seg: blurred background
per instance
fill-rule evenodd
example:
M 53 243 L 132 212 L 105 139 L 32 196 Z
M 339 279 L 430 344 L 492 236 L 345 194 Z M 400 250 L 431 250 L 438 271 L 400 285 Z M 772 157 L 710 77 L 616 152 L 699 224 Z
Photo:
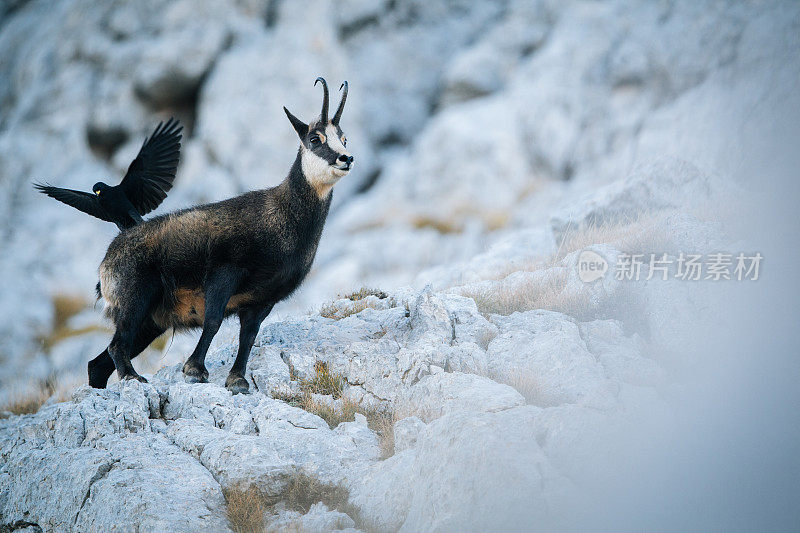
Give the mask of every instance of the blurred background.
M 110 335 L 93 298 L 98 266 L 117 229 L 34 192 L 33 179 L 87 191 L 97 180 L 116 184 L 156 123 L 174 115 L 186 126 L 176 185 L 156 214 L 277 184 L 286 176 L 298 143 L 281 106 L 307 121 L 319 114 L 322 91 L 312 83 L 323 75 L 334 90 L 347 79 L 351 89 L 341 123 L 356 159 L 355 170 L 335 188 L 333 207 L 312 273 L 296 296 L 277 307 L 269 320 L 314 311 L 337 296 L 365 285 L 389 291 L 405 286 L 442 290 L 501 277 L 536 261 L 567 255 L 560 248 L 581 228 L 576 247 L 621 240 L 620 221 L 648 226 L 647 245 L 680 249 L 744 251 L 778 250 L 763 265 L 778 265 L 783 242 L 796 244 L 792 211 L 800 103 L 800 11 L 796 2 L 469 0 L 221 0 L 62 1 L 6 0 L 0 7 L 0 388 L 6 393 L 48 381 L 85 382 L 85 363 L 104 348 Z M 663 284 L 637 297 L 567 313 L 584 318 L 618 318 L 653 342 L 654 351 L 675 351 L 682 367 L 697 354 L 679 343 L 698 337 L 691 325 L 724 315 L 752 310 L 743 299 L 721 308 L 697 300 L 717 289 L 684 285 L 662 299 L 670 304 L 653 309 L 642 303 L 668 291 Z M 188 336 L 155 344 L 145 363 L 150 371 L 184 358 L 195 342 Z M 736 298 L 766 298 L 767 284 L 738 292 Z M 795 282 L 778 290 L 794 306 Z M 497 312 L 490 302 L 481 310 Z

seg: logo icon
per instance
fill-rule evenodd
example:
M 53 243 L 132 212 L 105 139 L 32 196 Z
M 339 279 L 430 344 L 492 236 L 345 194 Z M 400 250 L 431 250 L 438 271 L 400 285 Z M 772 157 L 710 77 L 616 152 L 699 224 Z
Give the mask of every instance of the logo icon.
M 591 250 L 583 250 L 578 257 L 577 267 L 579 279 L 587 284 L 603 277 L 608 269 L 608 263 L 601 255 Z

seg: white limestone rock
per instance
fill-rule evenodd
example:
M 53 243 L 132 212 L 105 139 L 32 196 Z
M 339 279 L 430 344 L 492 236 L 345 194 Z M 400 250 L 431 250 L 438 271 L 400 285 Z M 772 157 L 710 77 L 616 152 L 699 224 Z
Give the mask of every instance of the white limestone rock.
M 539 446 L 534 435 L 535 420 L 541 410 L 532 406 L 523 406 L 495 413 L 479 413 L 462 411 L 445 416 L 429 424 L 420 436 L 416 447 L 370 467 L 363 478 L 351 488 L 351 502 L 358 507 L 365 525 L 379 530 L 396 529 L 411 531 L 426 528 L 450 530 L 510 528 L 515 529 L 528 527 L 547 518 L 550 506 L 569 485 L 568 481 L 556 472 Z
M 426 376 L 412 386 L 403 390 L 396 400 L 399 409 L 418 414 L 421 418 L 430 421 L 450 413 L 462 410 L 480 412 L 496 412 L 526 404 L 521 394 L 508 385 L 499 384 L 485 377 L 457 372 L 445 372 Z
M 401 419 L 394 423 L 393 429 L 394 443 L 394 453 L 397 454 L 403 451 L 414 447 L 420 434 L 425 429 L 425 422 L 417 416 L 410 416 Z
M 76 391 L 74 401 L 50 406 L 38 414 L 3 421 L 0 442 L 1 470 L 6 476 L 8 491 L 0 513 L 9 523 L 24 519 L 45 529 L 62 530 L 111 530 L 129 527 L 191 531 L 199 529 L 227 530 L 223 496 L 219 485 L 212 475 L 195 460 L 163 437 L 150 431 L 150 419 L 158 414 L 158 394 L 152 386 L 131 382 L 118 384 L 105 391 L 95 391 L 85 388 Z
M 644 357 L 645 345 L 643 339 L 636 334 L 626 337 L 619 322 L 611 320 L 598 321 L 579 323 L 580 336 L 586 341 L 587 347 L 595 356 L 604 368 L 606 376 L 629 384 L 654 387 L 665 384 L 665 376 L 663 371 L 654 360 Z
M 562 314 L 545 311 L 529 311 L 522 313 L 515 313 L 507 317 L 493 316 L 492 320 L 500 327 L 500 334 L 489 344 L 487 361 L 491 375 L 507 382 L 522 378 L 531 378 L 536 384 L 537 405 L 546 406 L 568 403 L 577 403 L 600 409 L 608 409 L 613 406 L 616 389 L 615 385 L 605 379 L 603 368 L 589 351 L 576 323 Z
M 339 511 L 329 509 L 323 502 L 317 502 L 304 514 L 290 511 L 284 512 L 282 516 L 272 520 L 267 526 L 266 531 L 272 533 L 287 531 L 300 531 L 306 533 L 326 533 L 334 531 L 355 531 L 355 523 L 351 517 Z
M 618 181 L 589 193 L 563 212 L 553 216 L 551 223 L 557 240 L 571 227 L 575 229 L 595 225 L 599 226 L 635 220 L 645 213 L 649 214 L 669 209 L 683 211 L 708 208 L 730 196 L 729 186 L 720 182 L 719 178 L 706 174 L 690 163 L 674 158 L 664 157 L 638 167 L 624 180 Z

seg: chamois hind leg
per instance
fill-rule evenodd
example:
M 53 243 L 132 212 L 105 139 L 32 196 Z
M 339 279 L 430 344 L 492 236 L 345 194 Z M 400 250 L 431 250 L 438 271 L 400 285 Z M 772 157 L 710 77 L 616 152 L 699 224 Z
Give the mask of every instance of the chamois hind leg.
M 89 386 L 96 388 L 105 388 L 108 380 L 115 369 L 114 363 L 110 356 L 107 347 L 102 353 L 88 363 L 88 368 Z M 133 348 L 131 354 L 131 359 L 137 356 L 158 337 L 166 331 L 154 323 L 152 319 L 147 317 L 142 325 L 133 344 Z
M 88 366 L 88 382 L 91 387 L 96 388 L 106 388 L 108 379 L 115 369 L 114 363 L 110 356 L 107 348 L 95 358 L 89 361 Z
M 260 309 L 248 308 L 240 310 L 238 314 L 240 322 L 239 346 L 237 355 L 226 381 L 226 388 L 234 394 L 241 393 L 247 393 L 249 390 L 249 385 L 245 377 L 246 366 L 253 344 L 262 322 L 268 315 L 272 309 L 274 304 L 270 304 L 268 307 Z
M 152 304 L 156 296 L 157 282 L 147 279 L 139 279 L 130 284 L 123 300 L 124 304 L 118 307 L 113 318 L 116 328 L 115 333 L 108 348 L 108 352 L 118 373 L 120 380 L 135 379 L 145 382 L 147 381 L 136 372 L 131 363 L 131 358 L 138 354 L 141 350 L 135 351 L 135 343 L 139 332 L 148 316 Z
M 182 370 L 188 383 L 208 382 L 208 372 L 204 363 L 208 349 L 213 338 L 216 334 L 224 318 L 226 306 L 230 298 L 234 293 L 241 278 L 240 271 L 230 268 L 221 268 L 212 273 L 206 280 L 204 293 L 205 307 L 203 330 L 199 341 L 195 349 L 186 362 Z

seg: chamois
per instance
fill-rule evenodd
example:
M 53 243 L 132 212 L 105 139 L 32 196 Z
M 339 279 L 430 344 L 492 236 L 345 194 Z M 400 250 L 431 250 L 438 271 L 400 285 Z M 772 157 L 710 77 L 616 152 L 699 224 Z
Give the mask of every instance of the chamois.
M 220 202 L 197 206 L 150 219 L 121 233 L 112 241 L 99 268 L 99 290 L 106 303 L 106 313 L 115 326 L 115 332 L 107 349 L 88 363 L 89 385 L 102 389 L 115 368 L 121 379 L 146 380 L 133 369 L 131 360 L 170 327 L 177 329 L 203 327 L 200 340 L 182 369 L 187 382 L 206 382 L 209 375 L 204 363 L 207 351 L 224 318 L 236 312 L 240 321 L 239 349 L 226 381 L 226 388 L 234 394 L 248 392 L 249 386 L 245 373 L 249 354 L 261 324 L 276 303 L 287 297 L 301 284 L 311 267 L 331 201 L 333 186 L 352 169 L 353 157 L 346 149 L 346 139 L 339 125 L 349 86 L 344 81 L 341 100 L 332 120 L 328 119 L 329 93 L 326 81 L 319 77 L 323 90 L 323 102 L 320 117 L 308 125 L 283 108 L 299 137 L 300 145 L 294 163 L 282 183 L 270 189 L 252 191 Z

